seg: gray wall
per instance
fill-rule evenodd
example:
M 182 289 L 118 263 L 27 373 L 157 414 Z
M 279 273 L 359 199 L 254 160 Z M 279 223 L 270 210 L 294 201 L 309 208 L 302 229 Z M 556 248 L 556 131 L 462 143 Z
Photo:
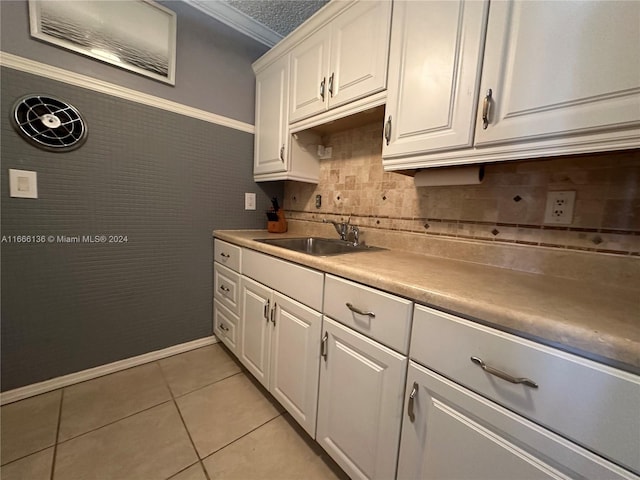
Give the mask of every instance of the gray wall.
M 176 12 L 178 16 L 176 79 L 175 87 L 98 61 L 33 39 L 29 35 L 28 5 L 26 0 L 1 0 L 0 5 L 0 46 L 3 51 L 97 78 L 163 98 L 252 124 L 254 123 L 254 77 L 250 64 L 261 56 L 268 48 L 180 1 L 164 1 L 160 3 Z
M 278 194 L 282 200 L 283 183 L 255 184 L 252 179 L 253 136 L 246 133 L 2 67 L 1 76 L 0 198 L 2 235 L 128 235 L 127 244 L 1 243 L 1 391 L 7 390 L 212 335 L 212 230 L 227 228 L 263 228 L 270 196 Z M 186 37 L 194 39 L 209 21 L 195 21 L 185 28 L 185 18 L 179 16 L 179 66 L 175 88 L 31 40 L 27 33 L 25 2 L 2 2 L 2 49 L 126 86 L 194 106 L 197 98 L 207 98 L 209 111 L 252 123 L 254 83 L 249 65 L 263 48 L 222 26 L 205 34 L 191 52 L 184 52 Z M 15 99 L 27 93 L 45 93 L 66 99 L 80 110 L 88 123 L 89 139 L 80 149 L 66 153 L 51 153 L 37 149 L 18 136 L 7 119 Z M 8 168 L 37 171 L 39 199 L 34 200 L 8 197 Z M 243 210 L 244 192 L 257 192 L 257 211 Z M 196 11 L 179 3 L 175 10 L 185 9 Z M 203 71 L 209 71 L 207 78 L 199 78 Z

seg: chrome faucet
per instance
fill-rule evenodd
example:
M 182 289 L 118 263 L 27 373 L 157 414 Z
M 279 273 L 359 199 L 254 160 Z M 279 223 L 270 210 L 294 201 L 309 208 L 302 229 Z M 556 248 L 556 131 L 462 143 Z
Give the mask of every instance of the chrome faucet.
M 348 237 L 351 232 L 353 239 L 353 246 L 359 246 L 359 236 L 360 232 L 358 226 L 350 224 L 350 216 L 346 222 L 338 222 L 331 220 L 323 219 L 323 223 L 331 223 L 334 227 L 339 235 L 342 241 L 348 241 Z
M 323 223 L 332 223 L 336 231 L 339 235 L 341 240 L 346 241 L 349 230 L 350 222 L 350 216 L 346 222 L 338 222 L 331 220 L 323 219 Z

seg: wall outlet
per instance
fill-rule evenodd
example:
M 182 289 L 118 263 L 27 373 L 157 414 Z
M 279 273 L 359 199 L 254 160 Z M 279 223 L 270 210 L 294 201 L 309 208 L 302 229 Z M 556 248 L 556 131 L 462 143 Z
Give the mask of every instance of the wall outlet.
M 254 193 L 245 193 L 245 210 L 256 210 L 256 194 Z
M 9 169 L 10 197 L 27 198 L 38 198 L 37 185 L 37 172 L 14 169 Z
M 553 192 L 548 192 L 544 218 L 544 224 L 569 225 L 573 222 L 573 214 L 576 192 L 574 191 L 551 191 Z

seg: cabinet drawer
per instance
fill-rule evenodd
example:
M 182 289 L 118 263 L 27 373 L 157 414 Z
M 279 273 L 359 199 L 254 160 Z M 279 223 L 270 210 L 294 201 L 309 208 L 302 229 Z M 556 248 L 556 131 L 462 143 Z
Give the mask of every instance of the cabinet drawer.
M 241 272 L 240 268 L 241 264 L 241 255 L 242 249 L 239 247 L 215 238 L 214 243 L 214 261 L 218 262 L 237 272 Z
M 214 266 L 214 298 L 216 299 L 230 310 L 234 314 L 239 315 L 240 313 L 239 291 L 240 279 L 240 275 L 232 270 L 219 264 L 215 263 Z
M 410 352 L 411 359 L 536 422 L 635 472 L 640 471 L 640 377 L 472 322 L 422 306 L 416 306 Z M 484 370 L 470 358 L 478 357 L 489 367 L 493 367 L 514 377 L 531 379 L 538 384 L 537 388 L 521 384 L 514 384 Z
M 244 249 L 242 256 L 242 270 L 243 274 L 318 311 L 322 308 L 324 274 L 313 270 L 248 249 Z
M 408 300 L 365 286 L 327 274 L 325 282 L 324 314 L 346 325 L 395 350 L 404 354 L 408 353 L 413 303 Z
M 238 318 L 218 301 L 214 299 L 214 308 L 213 312 L 214 324 L 214 333 L 233 353 L 237 355 L 237 350 L 238 328 L 239 323 Z

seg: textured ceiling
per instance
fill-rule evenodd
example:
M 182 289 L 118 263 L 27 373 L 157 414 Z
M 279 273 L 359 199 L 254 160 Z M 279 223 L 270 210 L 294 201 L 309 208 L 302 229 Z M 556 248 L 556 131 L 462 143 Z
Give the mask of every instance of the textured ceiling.
M 226 3 L 283 36 L 287 35 L 328 2 L 328 0 L 226 0 Z

